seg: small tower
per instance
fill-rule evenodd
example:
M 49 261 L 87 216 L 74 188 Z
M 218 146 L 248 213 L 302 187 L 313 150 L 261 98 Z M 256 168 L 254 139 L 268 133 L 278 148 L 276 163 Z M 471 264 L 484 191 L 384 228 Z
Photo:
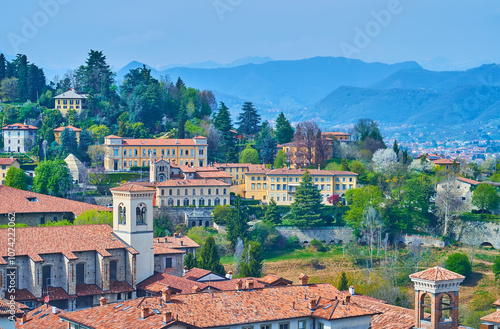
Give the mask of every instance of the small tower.
M 458 324 L 459 288 L 461 283 L 466 277 L 448 270 L 439 266 L 409 275 L 413 283 L 414 281 L 415 293 L 415 328 L 422 329 L 458 329 Z
M 153 234 L 153 200 L 156 190 L 154 189 L 135 184 L 127 184 L 114 188 L 110 189 L 113 196 L 113 229 L 115 234 L 133 248 L 139 253 L 136 257 L 136 282 L 140 282 L 154 274 L 154 257 Z

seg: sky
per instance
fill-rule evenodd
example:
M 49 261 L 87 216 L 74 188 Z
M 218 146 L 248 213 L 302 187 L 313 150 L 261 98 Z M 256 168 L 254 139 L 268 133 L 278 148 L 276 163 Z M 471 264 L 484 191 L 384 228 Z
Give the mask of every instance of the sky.
M 322 56 L 338 56 L 390 63 L 405 61 L 417 61 L 426 68 L 440 70 L 469 68 L 485 63 L 500 63 L 500 2 L 493 0 L 464 1 L 460 0 L 310 0 L 146 0 L 140 1 L 125 0 L 87 1 L 67 0 L 40 0 L 36 1 L 10 1 L 2 3 L 3 13 L 0 22 L 0 52 L 10 55 L 21 53 L 28 55 L 28 60 L 47 69 L 56 70 L 74 69 L 83 64 L 90 49 L 103 51 L 112 67 L 117 70 L 134 60 L 159 68 L 166 65 L 213 61 L 224 64 L 248 56 L 268 56 L 277 60 L 290 60 Z

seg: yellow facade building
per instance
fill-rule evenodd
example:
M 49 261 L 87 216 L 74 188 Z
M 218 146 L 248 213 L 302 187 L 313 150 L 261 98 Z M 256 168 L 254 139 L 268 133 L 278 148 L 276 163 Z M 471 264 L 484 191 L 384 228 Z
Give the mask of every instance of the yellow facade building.
M 161 158 L 170 161 L 171 164 L 203 167 L 207 165 L 207 141 L 206 137 L 198 136 L 191 139 L 139 139 L 125 138 L 112 135 L 105 137 L 105 146 L 106 150 L 104 162 L 105 171 L 128 171 L 132 167 L 148 167 L 151 158 Z
M 283 168 L 271 170 L 253 170 L 246 173 L 245 178 L 245 198 L 260 200 L 266 204 L 271 198 L 275 200 L 278 205 L 290 205 L 294 200 L 294 196 L 305 172 L 305 169 L 290 169 Z M 329 171 L 314 169 L 308 170 L 313 182 L 317 187 L 322 197 L 322 204 L 329 205 L 328 198 L 334 194 L 343 196 L 346 191 L 357 187 L 357 178 L 358 174 L 352 172 L 342 171 Z
M 59 95 L 54 97 L 55 103 L 55 108 L 61 112 L 63 116 L 66 116 L 69 110 L 75 110 L 77 114 L 81 114 L 81 111 L 87 107 L 87 95 L 82 94 L 78 94 L 75 90 L 71 88 L 70 90 L 63 93 Z
M 77 143 L 79 143 L 81 130 L 82 129 L 69 125 L 64 127 L 59 127 L 53 130 L 55 138 L 55 141 L 59 144 L 61 144 L 60 139 L 60 137 L 65 128 L 75 132 Z
M 11 167 L 20 168 L 20 161 L 15 158 L 0 158 L 0 181 L 3 186 L 7 172 Z

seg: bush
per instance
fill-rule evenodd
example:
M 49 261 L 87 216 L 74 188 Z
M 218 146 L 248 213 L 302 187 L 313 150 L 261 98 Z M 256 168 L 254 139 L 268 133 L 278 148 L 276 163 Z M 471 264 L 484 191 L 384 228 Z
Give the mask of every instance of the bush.
M 292 236 L 288 238 L 286 243 L 289 248 L 293 248 L 299 245 L 300 242 L 297 236 Z
M 313 239 L 310 243 L 313 247 L 315 247 L 318 252 L 324 252 L 328 251 L 328 249 L 323 243 L 323 242 L 317 239 Z
M 495 279 L 498 279 L 500 272 L 500 256 L 497 256 L 494 261 L 493 265 L 492 270 L 495 276 Z
M 453 253 L 447 258 L 444 264 L 444 267 L 449 270 L 460 274 L 466 276 L 470 275 L 471 271 L 471 265 L 467 256 L 467 255 L 460 253 Z

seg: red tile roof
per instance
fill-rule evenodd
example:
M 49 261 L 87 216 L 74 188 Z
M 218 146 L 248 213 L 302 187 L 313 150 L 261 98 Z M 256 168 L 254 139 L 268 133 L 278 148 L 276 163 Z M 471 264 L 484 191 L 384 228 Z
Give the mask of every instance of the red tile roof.
M 168 286 L 178 293 L 193 293 L 193 286 L 198 286 L 201 290 L 205 289 L 208 285 L 204 283 L 190 280 L 165 273 L 157 273 L 143 281 L 137 285 L 137 289 L 145 290 L 150 292 L 159 293 Z
M 323 132 L 322 134 L 323 136 L 330 135 L 337 135 L 350 136 L 350 134 L 349 133 L 339 132 Z
M 60 321 L 59 315 L 63 315 L 66 314 L 66 311 L 56 308 L 57 314 L 53 314 L 52 306 L 48 305 L 43 305 L 31 311 L 27 315 L 27 323 L 21 324 L 19 320 L 16 323 L 16 328 L 29 329 L 39 329 L 43 328 L 58 329 L 67 329 L 67 322 Z
M 212 273 L 211 271 L 203 269 L 197 268 L 193 268 L 189 270 L 182 276 L 185 278 L 185 279 L 195 281 L 207 275 Z
M 122 146 L 169 146 L 173 147 L 184 146 L 194 146 L 196 142 L 192 139 L 144 139 L 122 138 Z
M 72 130 L 76 132 L 80 132 L 82 129 L 75 127 L 71 125 L 67 125 L 69 126 L 62 126 L 54 129 L 55 132 L 61 132 L 65 129 L 67 128 L 68 129 Z
M 96 285 L 94 284 L 80 284 L 76 285 L 76 295 L 79 296 L 86 296 L 93 295 L 104 294 L 104 291 Z
M 73 213 L 76 217 L 85 211 L 95 209 L 99 211 L 111 211 L 111 209 L 106 207 L 80 202 L 32 192 L 26 191 L 3 185 L 0 185 L 0 214 L 17 213 Z
M 118 187 L 112 188 L 111 187 L 110 191 L 132 192 L 155 192 L 154 188 L 145 186 L 141 185 L 143 184 L 127 183 L 129 184 L 124 184 Z
M 471 185 L 479 185 L 481 182 L 474 180 L 462 177 L 457 177 L 457 181 L 458 180 Z
M 269 274 L 265 276 L 265 277 L 256 279 L 258 280 L 258 281 L 266 284 L 267 285 L 271 285 L 271 286 L 279 284 L 285 284 L 289 285 L 293 283 L 292 281 L 283 278 L 283 277 L 271 274 Z
M 113 230 L 108 224 L 99 224 L 95 225 L 74 225 L 62 226 L 40 227 L 30 227 L 16 228 L 16 256 L 28 256 L 34 261 L 42 261 L 41 254 L 50 254 L 61 253 L 69 259 L 78 259 L 72 252 L 87 251 L 96 251 L 104 257 L 111 256 L 107 249 L 126 249 L 133 253 L 138 253 L 123 242 L 114 235 Z M 0 263 L 5 264 L 3 257 L 8 257 L 8 248 L 7 244 L 0 244 Z M 8 229 L 0 229 L 0 241 L 7 241 Z
M 232 176 L 228 173 L 224 171 L 197 171 L 196 174 L 197 178 L 203 179 L 218 178 L 232 178 Z
M 495 323 L 500 324 L 500 311 L 496 311 L 496 312 L 489 314 L 485 316 L 480 319 L 482 321 Z
M 16 289 L 14 295 L 14 299 L 17 301 L 25 301 L 36 300 L 36 297 L 27 289 Z M 10 299 L 11 293 L 10 295 L 7 291 L 6 296 L 7 297 L 5 298 Z M 4 258 L 0 259 L 0 260 L 4 260 L 2 259 Z
M 136 290 L 127 282 L 123 281 L 111 281 L 110 284 L 110 289 L 105 293 L 115 293 L 132 292 Z
M 355 303 L 372 311 L 380 313 L 380 314 L 372 316 L 371 329 L 392 329 L 396 328 L 401 329 L 410 329 L 414 327 L 415 319 L 415 312 L 413 309 L 409 309 L 388 304 L 384 301 L 361 295 L 353 295 L 351 298 Z
M 70 297 L 66 291 L 61 287 L 46 287 L 42 288 L 42 298 L 37 299 L 40 301 L 43 301 L 45 296 L 47 296 L 52 300 L 62 300 L 70 298 Z
M 0 165 L 7 165 L 7 166 L 11 165 L 15 162 L 17 161 L 20 162 L 15 158 L 0 158 Z
M 15 302 L 16 301 L 12 302 L 11 301 L 6 299 L 0 298 L 0 317 L 2 317 L 2 315 L 6 315 L 10 316 L 11 314 L 11 306 L 13 306 L 14 311 L 16 315 L 20 315 L 24 313 L 24 311 L 28 310 L 28 306 L 25 305 L 21 303 Z
M 14 123 L 16 124 L 7 125 L 2 128 L 2 130 L 37 130 L 40 128 L 30 125 L 29 125 L 18 123 Z
M 208 285 L 207 286 L 223 291 L 237 290 L 237 280 L 241 280 L 243 284 L 243 289 L 245 289 L 246 285 L 246 281 L 251 280 L 253 281 L 253 285 L 254 289 L 263 288 L 267 287 L 266 286 L 266 285 L 258 281 L 259 279 L 258 279 L 250 277 L 246 278 L 243 278 L 227 280 L 218 281 L 204 282 Z
M 409 277 L 413 279 L 418 279 L 430 281 L 443 281 L 461 279 L 465 279 L 464 276 L 457 273 L 451 271 L 439 266 L 435 266 L 426 270 L 411 274 Z
M 454 162 L 454 161 L 447 159 L 439 159 L 435 160 L 431 160 L 432 163 L 437 164 L 444 165 L 449 164 L 453 164 Z
M 353 172 L 345 171 L 332 171 L 313 169 L 308 169 L 310 175 L 319 176 L 324 175 L 322 176 L 331 175 L 350 175 L 357 176 L 358 174 Z M 306 170 L 304 169 L 293 169 L 281 168 L 279 169 L 275 169 L 268 172 L 268 175 L 302 175 L 304 174 Z
M 255 168 L 246 172 L 245 175 L 252 174 L 266 174 L 270 172 L 271 170 L 272 169 L 262 168 Z
M 231 185 L 229 184 L 218 180 L 212 179 L 189 179 L 185 180 L 167 180 L 157 184 L 158 187 L 176 187 L 197 186 L 225 186 L 227 187 Z
M 183 249 L 184 248 L 197 248 L 201 246 L 187 236 L 174 237 L 170 236 L 159 238 L 155 238 L 153 243 L 164 244 L 169 248 Z
M 155 255 L 168 254 L 181 254 L 185 253 L 185 251 L 168 247 L 168 245 L 164 243 L 158 243 L 156 242 L 152 245 L 154 245 L 154 253 Z
M 122 302 L 122 306 L 112 305 L 106 305 L 64 314 L 60 317 L 76 323 L 94 328 L 163 328 L 167 325 L 177 322 L 200 328 L 231 326 L 249 323 L 273 321 L 302 317 L 313 317 L 327 319 L 335 319 L 374 315 L 379 313 L 362 307 L 353 302 L 348 303 L 340 299 L 338 290 L 330 284 L 315 284 L 304 286 L 287 286 L 271 288 L 236 291 L 172 295 L 172 303 L 161 303 L 159 297 L 150 297 Z M 146 306 L 152 309 L 156 309 L 160 312 L 171 312 L 176 320 L 164 325 L 162 316 L 152 312 L 145 318 L 141 320 L 141 307 Z M 311 311 L 309 300 L 313 295 L 319 300 L 316 308 Z
M 493 304 L 495 306 L 500 306 L 500 299 L 496 300 Z

